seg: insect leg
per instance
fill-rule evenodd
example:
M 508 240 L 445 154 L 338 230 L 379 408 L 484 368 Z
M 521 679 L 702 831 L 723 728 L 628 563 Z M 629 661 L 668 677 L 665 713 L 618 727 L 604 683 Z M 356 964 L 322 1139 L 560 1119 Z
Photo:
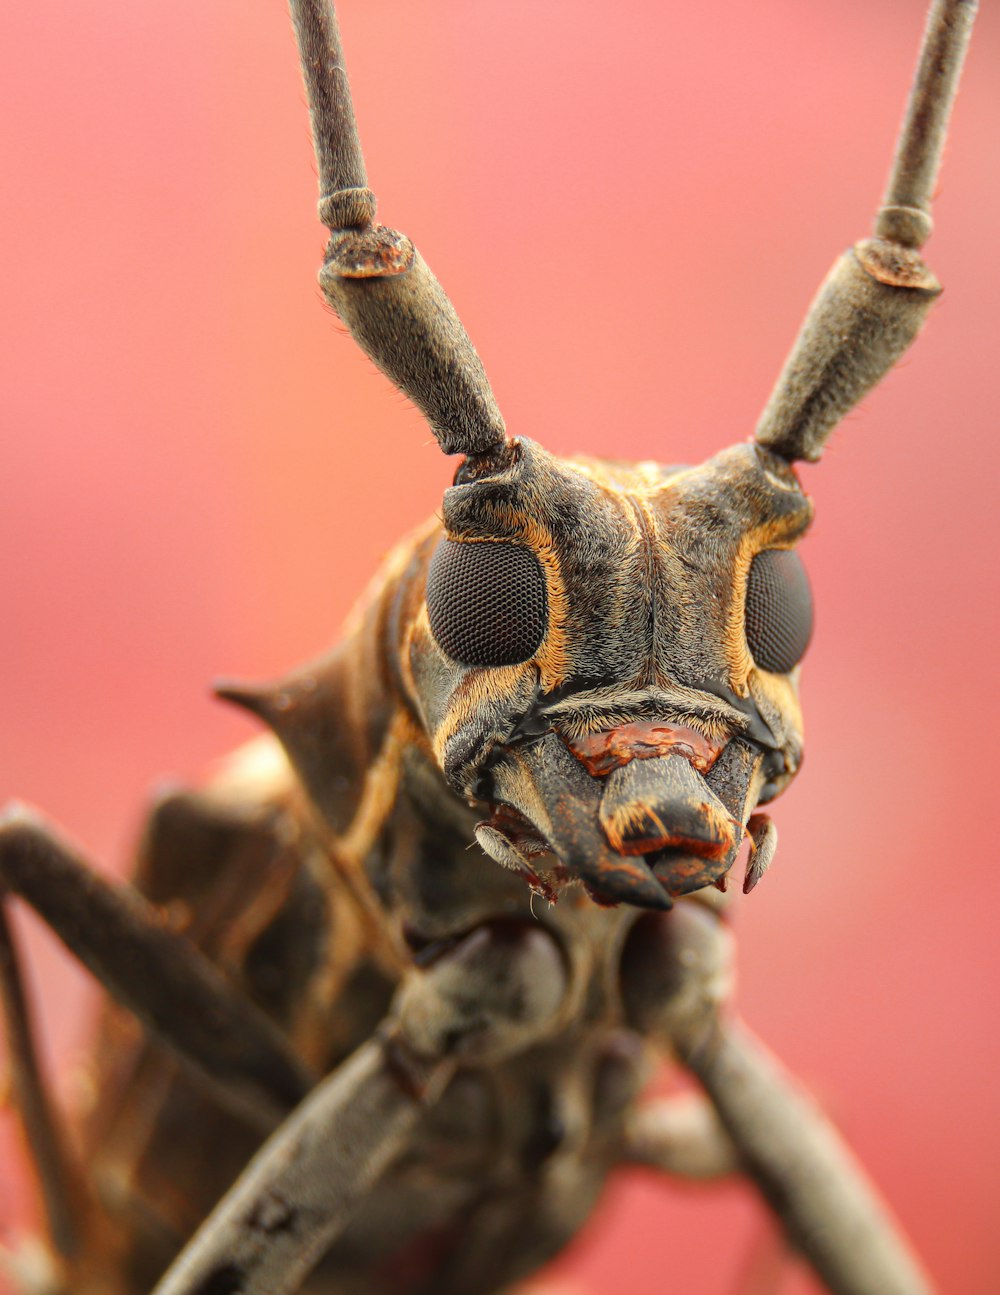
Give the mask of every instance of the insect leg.
M 156 1288 L 154 1295 L 203 1295 L 207 1291 L 245 1295 L 291 1295 L 347 1223 L 377 1179 L 406 1148 L 424 1110 L 441 1096 L 458 1063 L 487 1065 L 531 1047 L 550 1033 L 566 997 L 567 975 L 561 952 L 552 937 L 530 922 L 510 920 L 478 927 L 427 967 L 411 971 L 401 985 L 388 1018 L 376 1034 L 315 1089 L 260 1150 Z
M 166 926 L 157 909 L 128 885 L 112 885 L 97 874 L 35 814 L 19 805 L 0 813 L 0 886 L 29 903 L 62 941 L 120 1003 L 137 1016 L 152 1033 L 205 1081 L 222 1103 L 268 1129 L 301 1099 L 313 1081 L 278 1028 L 248 999 L 186 937 Z
M 954 97 L 977 6 L 976 0 L 934 0 L 887 190 L 875 223 L 874 236 L 857 244 L 839 259 L 821 286 L 756 429 L 757 442 L 788 459 L 818 460 L 832 428 L 887 372 L 915 338 L 941 286 L 920 258 L 919 250 L 931 233 L 930 207 Z
M 647 1103 L 639 1107 L 626 1126 L 623 1159 L 659 1172 L 694 1180 L 707 1181 L 743 1172 L 745 1168 L 738 1149 L 726 1131 L 715 1107 L 703 1094 L 685 1093 Z M 776 1217 L 760 1217 L 733 1291 L 742 1295 L 778 1295 L 791 1251 Z
M 154 1295 L 195 1295 L 203 1291 L 238 1292 L 248 1295 L 284 1295 L 297 1289 L 373 1184 L 405 1147 L 427 1101 L 434 1100 L 453 1069 L 447 1062 L 424 1069 L 417 1082 L 401 1082 L 393 1054 L 382 1040 L 370 1040 L 314 1089 L 265 1145 L 155 1289 Z
M 713 1106 L 699 1094 L 684 1094 L 649 1102 L 639 1107 L 626 1128 L 623 1159 L 673 1175 L 702 1180 L 725 1176 L 736 1172 L 742 1168 L 738 1151 L 726 1132 Z
M 877 1194 L 835 1129 L 804 1090 L 739 1022 L 724 1010 L 729 990 L 729 938 L 718 917 L 701 904 L 687 903 L 666 914 L 644 916 L 636 924 L 626 944 L 622 964 L 622 992 L 631 1024 L 663 1039 L 704 1088 L 738 1154 L 742 1166 L 780 1220 L 790 1240 L 835 1295 L 930 1295 L 930 1284 Z
M 780 1217 L 791 1240 L 836 1295 L 931 1295 L 930 1283 L 841 1137 L 810 1096 L 739 1022 L 721 1020 L 695 1043 L 682 1044 L 682 1058 L 710 1094 L 722 1121 L 739 1149 L 748 1173 Z
M 79 1252 L 81 1241 L 81 1191 L 79 1174 L 64 1133 L 60 1127 L 39 1065 L 29 1006 L 20 970 L 18 950 L 2 904 L 0 902 L 0 987 L 11 1089 L 15 1105 L 36 1170 L 51 1241 L 56 1251 L 64 1258 L 71 1259 Z
M 375 196 L 369 188 L 357 132 L 335 14 L 330 0 L 292 0 L 291 6 L 309 104 L 320 183 L 319 217 L 332 233 L 319 279 L 327 299 L 365 352 L 423 413 L 446 453 L 476 454 L 499 448 L 505 441 L 505 427 L 481 362 L 450 301 L 408 237 L 375 222 Z

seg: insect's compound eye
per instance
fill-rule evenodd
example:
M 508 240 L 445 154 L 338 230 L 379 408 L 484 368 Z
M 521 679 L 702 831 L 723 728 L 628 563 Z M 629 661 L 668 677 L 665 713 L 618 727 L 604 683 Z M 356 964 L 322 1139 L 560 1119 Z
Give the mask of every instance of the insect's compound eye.
M 755 556 L 750 566 L 746 594 L 745 628 L 747 642 L 757 667 L 775 673 L 788 673 L 801 659 L 809 643 L 813 626 L 813 606 L 809 582 L 802 562 L 795 550 L 765 550 Z
M 547 601 L 545 577 L 537 557 L 528 549 L 515 543 L 486 541 L 458 542 L 442 538 L 430 562 L 426 589 L 426 598 L 431 631 L 443 651 L 454 660 L 471 666 L 500 666 L 524 662 L 534 654 L 543 640 L 547 623 Z

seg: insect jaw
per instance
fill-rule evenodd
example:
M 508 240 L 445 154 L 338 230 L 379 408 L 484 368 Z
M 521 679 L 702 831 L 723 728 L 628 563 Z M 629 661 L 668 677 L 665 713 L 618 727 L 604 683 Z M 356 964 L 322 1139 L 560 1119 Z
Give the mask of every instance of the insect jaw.
M 499 863 L 518 872 L 533 890 L 554 902 L 560 886 L 579 880 L 597 903 L 665 909 L 675 897 L 712 884 L 720 885 L 735 859 L 765 779 L 769 753 L 744 736 L 711 740 L 695 731 L 660 721 L 630 724 L 582 739 L 555 732 L 496 746 L 484 766 L 478 799 L 490 808 L 490 817 L 477 825 L 476 837 L 484 851 Z M 538 858 L 547 853 L 554 857 L 551 863 Z

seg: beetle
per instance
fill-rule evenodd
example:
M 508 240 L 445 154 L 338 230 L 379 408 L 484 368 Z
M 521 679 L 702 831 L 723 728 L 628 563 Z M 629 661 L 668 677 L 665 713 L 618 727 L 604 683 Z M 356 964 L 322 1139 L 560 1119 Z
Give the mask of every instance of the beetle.
M 845 434 L 844 436 L 843 434 L 843 439 L 845 439 L 845 444 L 847 441 L 847 434 Z M 420 240 L 425 243 L 424 244 L 426 247 L 426 240 Z M 718 438 L 715 438 L 716 442 L 718 442 Z M 383 185 L 380 185 L 380 188 L 383 188 Z M 482 347 L 482 343 L 481 342 L 481 346 L 483 349 L 484 351 L 484 347 Z M 411 226 L 412 228 L 412 224 L 411 222 Z M 825 254 L 825 250 L 824 248 L 824 252 Z M 435 259 L 437 259 L 436 257 Z M 937 322 L 936 320 L 935 322 Z M 933 335 L 932 333 L 931 335 Z M 926 344 L 925 342 L 924 344 Z M 848 430 L 850 430 L 849 428 Z M 41 799 L 40 797 L 39 799 Z

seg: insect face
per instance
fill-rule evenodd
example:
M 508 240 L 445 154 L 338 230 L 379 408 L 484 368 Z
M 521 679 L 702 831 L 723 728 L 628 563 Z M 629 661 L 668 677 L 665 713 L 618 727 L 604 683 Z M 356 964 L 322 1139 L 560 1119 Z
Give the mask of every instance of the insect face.
M 425 581 L 426 604 L 409 622 L 398 656 L 406 665 L 405 685 L 449 784 L 469 800 L 491 809 L 476 835 L 487 854 L 531 877 L 544 873 L 546 894 L 561 881 L 583 879 L 595 899 L 654 907 L 726 875 L 757 801 L 777 795 L 799 768 L 802 734 L 795 675 L 812 623 L 808 587 L 793 546 L 809 524 L 812 509 L 787 462 L 755 446 L 736 446 L 695 469 L 557 459 L 532 442 L 520 439 L 489 460 L 464 466 L 443 502 L 444 535 L 429 535 L 410 576 L 410 603 Z M 552 857 L 543 866 L 528 861 L 547 851 Z

